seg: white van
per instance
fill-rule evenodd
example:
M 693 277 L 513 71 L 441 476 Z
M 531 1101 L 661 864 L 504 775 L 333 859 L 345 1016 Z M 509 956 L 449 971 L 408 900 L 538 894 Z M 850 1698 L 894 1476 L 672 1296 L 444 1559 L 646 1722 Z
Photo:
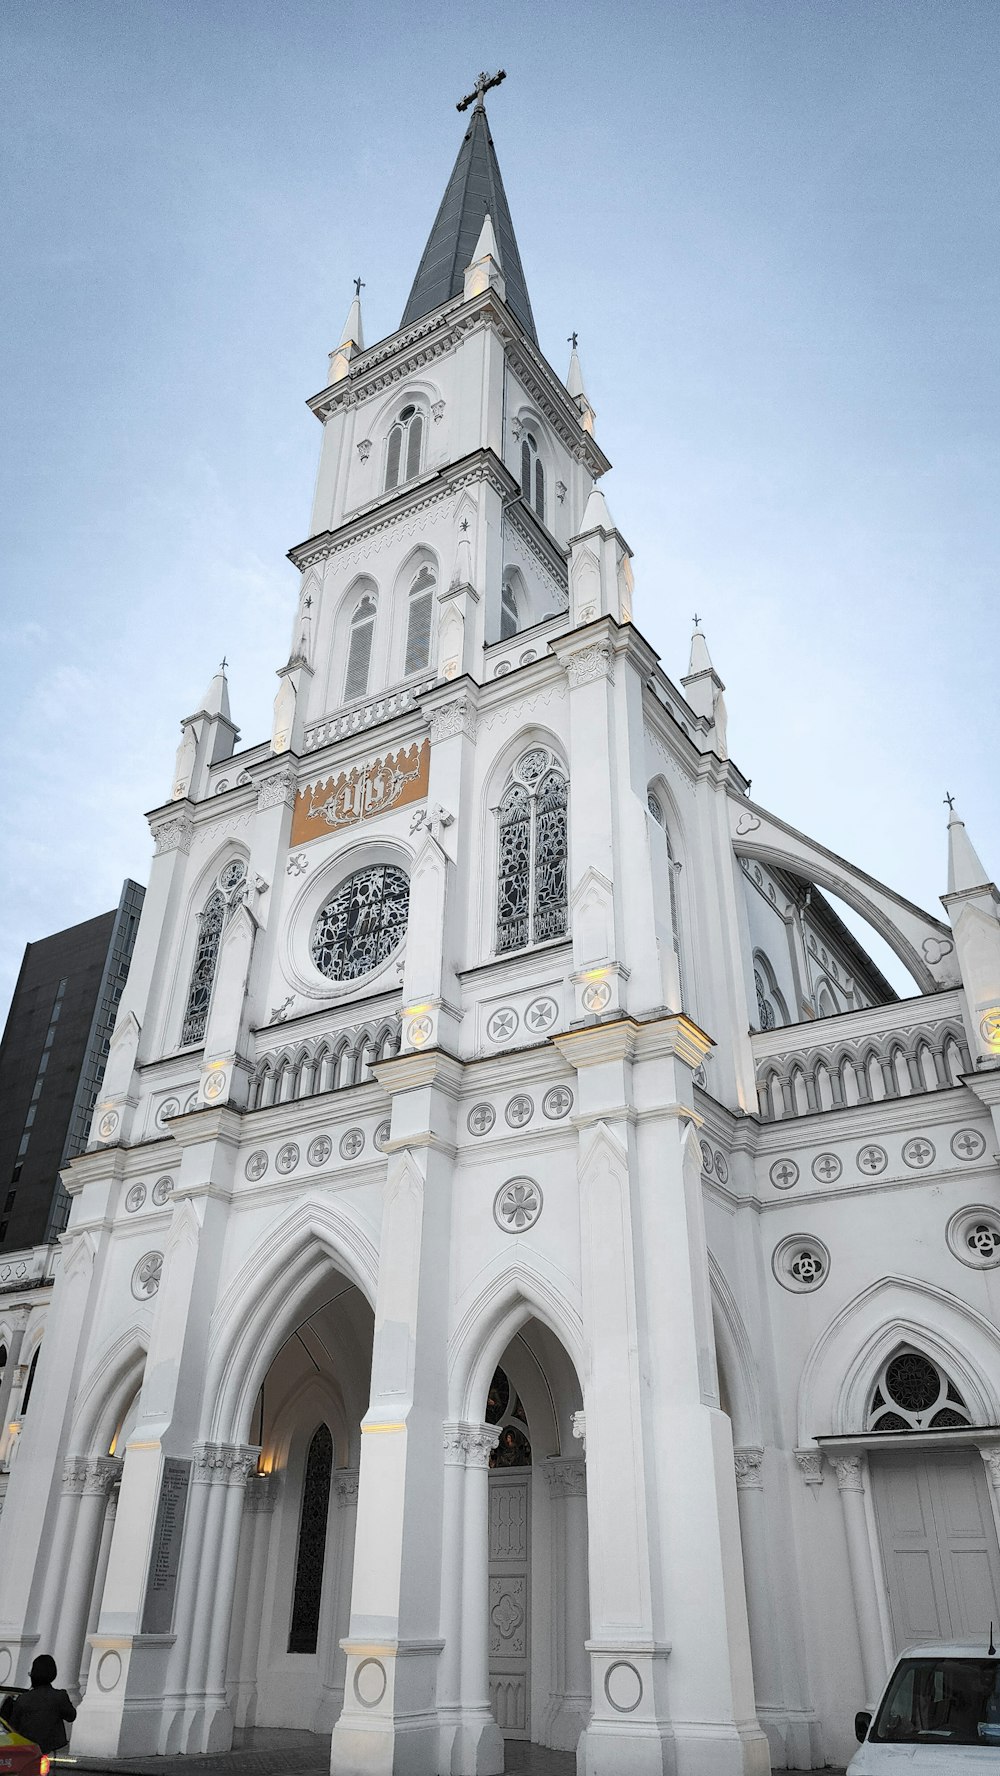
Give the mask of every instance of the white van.
M 865 1711 L 856 1716 L 855 1727 L 861 1746 L 849 1765 L 849 1776 L 975 1776 L 979 1772 L 1000 1776 L 1000 1662 L 991 1640 L 988 1652 L 981 1641 L 978 1645 L 922 1645 L 901 1654 L 873 1715 Z

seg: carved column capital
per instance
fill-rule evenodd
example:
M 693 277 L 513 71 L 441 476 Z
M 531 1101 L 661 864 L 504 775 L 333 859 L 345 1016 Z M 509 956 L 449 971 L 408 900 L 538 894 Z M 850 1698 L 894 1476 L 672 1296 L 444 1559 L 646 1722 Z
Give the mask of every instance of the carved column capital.
M 838 1488 L 841 1492 L 864 1493 L 862 1456 L 856 1454 L 834 1455 L 832 1459 L 837 1478 Z
M 440 706 L 431 712 L 430 724 L 432 744 L 452 737 L 457 734 L 463 734 L 473 740 L 476 735 L 477 722 L 475 705 L 469 697 L 457 697 L 453 701 Z
M 602 677 L 610 678 L 612 674 L 613 653 L 609 643 L 603 642 L 584 648 L 570 656 L 567 662 L 567 674 L 571 687 L 584 685 Z
M 193 1459 L 196 1478 L 211 1483 L 245 1485 L 250 1475 L 255 1471 L 260 1452 L 259 1447 L 207 1442 L 194 1445 Z
M 88 1459 L 83 1456 L 71 1456 L 64 1461 L 62 1476 L 62 1490 L 64 1494 L 78 1496 L 82 1495 L 86 1484 L 89 1465 Z
M 818 1449 L 803 1448 L 794 1451 L 795 1460 L 805 1484 L 814 1486 L 823 1484 L 823 1452 Z
M 103 1456 L 87 1458 L 85 1464 L 85 1471 L 82 1490 L 85 1494 L 100 1494 L 107 1495 L 120 1480 L 123 1468 L 123 1461 L 114 1457 Z
M 359 1470 L 344 1468 L 334 1470 L 332 1478 L 332 1487 L 339 1504 L 343 1507 L 356 1505 L 358 1500 L 359 1486 Z
M 463 1429 L 467 1468 L 488 1468 L 490 1455 L 500 1440 L 500 1428 L 487 1424 L 466 1424 Z
M 1000 1445 L 981 1445 L 979 1451 L 987 1470 L 987 1476 L 999 1499 L 1000 1497 Z
M 444 1459 L 446 1465 L 464 1467 L 466 1451 L 464 1436 L 465 1426 L 457 1422 L 448 1422 L 443 1427 L 443 1439 Z
M 763 1460 L 763 1449 L 759 1447 L 743 1447 L 734 1449 L 734 1460 L 737 1488 L 763 1490 L 762 1464 Z
M 188 814 L 180 813 L 169 817 L 152 827 L 154 842 L 154 856 L 160 856 L 178 850 L 186 855 L 190 850 L 193 834 L 193 822 Z
M 296 772 L 291 766 L 285 766 L 266 777 L 259 780 L 257 786 L 257 804 L 259 811 L 280 805 L 293 806 L 296 794 Z

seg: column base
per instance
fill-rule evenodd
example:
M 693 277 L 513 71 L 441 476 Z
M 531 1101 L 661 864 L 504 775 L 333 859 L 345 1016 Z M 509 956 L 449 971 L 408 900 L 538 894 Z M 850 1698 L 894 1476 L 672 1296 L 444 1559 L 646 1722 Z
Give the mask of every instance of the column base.
M 504 1741 L 493 1715 L 487 1710 L 462 1713 L 452 1749 L 451 1776 L 502 1776 L 505 1766 Z
M 591 1709 L 590 1695 L 567 1695 L 554 1699 L 546 1713 L 537 1741 L 551 1750 L 575 1751 L 582 1733 L 586 1728 Z
M 343 1711 L 334 1728 L 331 1743 L 331 1776 L 439 1776 L 439 1721 L 432 1704 L 441 1641 L 343 1643 L 347 1664 Z
M 758 1721 L 767 1737 L 770 1749 L 772 1770 L 810 1770 L 822 1768 L 827 1760 L 824 1755 L 820 1725 L 813 1715 L 775 1708 L 758 1707 Z
M 165 1663 L 173 1642 L 173 1636 L 111 1636 L 98 1634 L 90 1637 L 92 1653 L 87 1685 L 72 1732 L 74 1756 L 121 1758 L 156 1755 L 162 1750 L 165 1711 L 163 1692 Z

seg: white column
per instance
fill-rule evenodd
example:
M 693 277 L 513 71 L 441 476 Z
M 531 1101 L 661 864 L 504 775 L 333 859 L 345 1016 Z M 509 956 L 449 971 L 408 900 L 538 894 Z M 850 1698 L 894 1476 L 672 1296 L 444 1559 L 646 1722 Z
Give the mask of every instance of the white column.
M 439 1662 L 437 1695 L 440 1724 L 440 1761 L 442 1769 L 452 1769 L 452 1749 L 459 1721 L 461 1684 L 463 1535 L 457 1534 L 457 1526 L 463 1521 L 466 1449 L 465 1427 L 458 1422 L 444 1425 L 444 1521 L 451 1531 L 445 1536 L 442 1551 L 441 1597 L 441 1630 L 444 1642 Z
M 68 1560 L 62 1574 L 63 1587 L 56 1634 L 54 1654 L 62 1686 L 78 1697 L 84 1637 L 92 1602 L 95 1578 L 101 1546 L 101 1536 L 109 1485 L 121 1475 L 122 1463 L 109 1456 L 85 1459 L 82 1464 L 82 1484 Z
M 863 1457 L 857 1454 L 832 1456 L 842 1503 L 850 1574 L 856 1614 L 867 1704 L 874 1705 L 886 1677 L 886 1660 L 881 1628 L 870 1541 L 864 1504 Z
M 349 1633 L 350 1625 L 351 1593 L 358 1507 L 359 1469 L 334 1470 L 333 1489 L 339 1503 L 340 1535 L 339 1563 L 336 1578 L 336 1595 L 334 1601 L 334 1635 L 329 1679 L 338 1713 L 343 1704 L 346 1664 L 342 1643 Z
M 199 1453 L 207 1472 L 208 1481 L 207 1500 L 193 1603 L 185 1688 L 186 1692 L 185 1726 L 181 1750 L 190 1751 L 199 1749 L 206 1717 L 204 1705 L 207 1688 L 208 1664 L 217 1576 L 220 1560 L 222 1529 L 226 1503 L 227 1455 L 223 1445 L 205 1445 Z
M 10 1309 L 9 1317 L 13 1324 L 8 1351 L 7 1360 L 0 1383 L 0 1443 L 6 1428 L 10 1401 L 30 1310 L 26 1307 Z
M 101 1528 L 100 1544 L 80 1673 L 80 1693 L 86 1690 L 92 1659 L 92 1650 L 90 1638 L 97 1630 L 116 1516 L 119 1493 L 120 1481 L 113 1481 L 110 1487 Z
M 544 1465 L 551 1501 L 551 1525 L 554 1578 L 554 1645 L 559 1658 L 548 1741 L 554 1749 L 574 1750 L 590 1710 L 590 1659 L 586 1649 L 589 1625 L 586 1468 L 582 1457 L 550 1458 Z
M 257 1447 L 229 1446 L 225 1451 L 224 1483 L 219 1488 L 224 1497 L 219 1532 L 219 1550 L 207 1656 L 206 1681 L 206 1718 L 203 1731 L 203 1749 L 211 1752 L 231 1749 L 233 1719 L 227 1705 L 225 1687 L 227 1658 L 232 1621 L 245 1488 L 248 1477 L 255 1467 L 260 1451 Z
M 775 1644 L 772 1596 L 769 1585 L 763 1483 L 763 1449 L 759 1447 L 741 1447 L 734 1450 L 734 1457 L 744 1578 L 749 1622 L 755 1699 L 758 1705 L 777 1703 L 780 1691 L 775 1666 Z
M 55 1639 L 56 1627 L 61 1618 L 70 1553 L 74 1543 L 76 1522 L 87 1471 L 87 1462 L 83 1456 L 69 1457 L 63 1465 L 62 1483 L 43 1594 L 39 1607 L 37 1625 L 37 1651 L 50 1652 Z
M 457 1761 L 453 1763 L 453 1776 L 489 1776 L 504 1769 L 503 1740 L 491 1712 L 489 1696 L 489 1573 L 488 1550 L 489 1518 L 489 1457 L 499 1440 L 499 1430 L 496 1426 L 467 1424 L 462 1428 L 466 1459 L 463 1518 L 461 1688 L 461 1723 L 456 1747 Z
M 202 1550 L 210 1486 L 210 1471 L 206 1463 L 204 1447 L 196 1446 L 193 1457 L 173 1618 L 174 1645 L 168 1670 L 164 1730 L 160 1751 L 170 1754 L 181 1750 L 183 1739 L 183 1705 L 195 1607 L 200 1575 Z
M 239 1728 L 254 1725 L 257 1694 L 257 1678 L 260 1656 L 260 1631 L 272 1519 L 276 1495 L 276 1479 L 274 1475 L 250 1477 L 244 1495 L 244 1513 L 252 1527 L 249 1552 L 243 1628 L 237 1671 L 237 1693 L 235 1709 L 235 1725 Z

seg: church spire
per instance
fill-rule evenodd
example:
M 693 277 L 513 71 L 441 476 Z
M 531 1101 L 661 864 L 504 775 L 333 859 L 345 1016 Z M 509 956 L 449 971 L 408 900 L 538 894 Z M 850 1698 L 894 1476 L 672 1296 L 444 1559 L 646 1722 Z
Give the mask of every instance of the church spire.
M 354 280 L 355 294 L 347 315 L 339 344 L 330 355 L 329 366 L 329 383 L 337 382 L 348 374 L 351 360 L 364 350 L 360 292 L 364 285 L 363 280 L 359 277 Z
M 593 434 L 596 415 L 585 389 L 578 351 L 578 334 L 574 331 L 569 337 L 568 341 L 571 345 L 571 357 L 566 379 L 566 387 L 569 394 L 574 401 L 581 415 L 581 422 L 585 430 Z
M 946 798 L 949 806 L 948 837 L 949 850 L 948 867 L 948 895 L 958 894 L 986 887 L 990 881 L 986 871 L 967 833 L 965 825 L 955 810 L 952 796 Z
M 471 119 L 428 240 L 400 324 L 405 327 L 435 308 L 463 294 L 465 271 L 474 261 L 485 218 L 489 214 L 504 275 L 506 303 L 536 345 L 537 337 L 516 239 L 482 97 L 489 82 L 484 74 L 460 109 L 475 100 Z

